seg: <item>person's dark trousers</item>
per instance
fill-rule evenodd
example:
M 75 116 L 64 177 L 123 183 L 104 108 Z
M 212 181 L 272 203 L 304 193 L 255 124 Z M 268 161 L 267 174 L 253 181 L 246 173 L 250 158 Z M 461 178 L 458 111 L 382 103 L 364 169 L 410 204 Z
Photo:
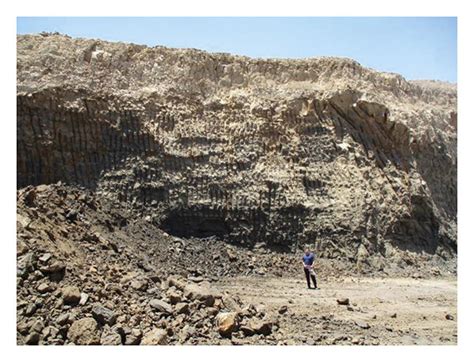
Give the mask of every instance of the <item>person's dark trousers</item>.
M 310 270 L 309 270 L 306 268 L 304 268 L 305 275 L 307 282 L 308 288 L 312 287 L 311 286 L 310 281 Z M 311 279 L 313 282 L 315 288 L 317 288 L 317 283 L 315 275 L 311 275 Z

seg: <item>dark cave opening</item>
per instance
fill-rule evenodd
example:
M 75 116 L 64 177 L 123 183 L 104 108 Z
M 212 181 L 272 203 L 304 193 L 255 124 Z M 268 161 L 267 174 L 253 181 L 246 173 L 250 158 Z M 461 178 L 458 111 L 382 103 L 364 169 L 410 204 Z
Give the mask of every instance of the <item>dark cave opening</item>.
M 206 212 L 198 211 L 190 212 L 190 210 L 177 210 L 171 212 L 161 223 L 161 229 L 171 235 L 179 237 L 189 238 L 193 237 L 198 238 L 203 238 L 214 237 L 223 238 L 231 232 L 231 229 L 223 216 Z

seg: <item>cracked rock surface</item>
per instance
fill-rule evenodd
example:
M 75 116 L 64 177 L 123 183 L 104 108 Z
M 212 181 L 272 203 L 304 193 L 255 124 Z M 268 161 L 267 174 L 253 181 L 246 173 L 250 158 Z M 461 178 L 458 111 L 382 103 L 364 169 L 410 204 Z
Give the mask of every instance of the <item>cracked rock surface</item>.
M 245 335 L 266 338 L 279 328 L 277 320 L 266 320 L 255 308 L 228 298 L 212 288 L 221 276 L 292 276 L 300 272 L 296 253 L 306 244 L 317 251 L 322 276 L 360 274 L 410 276 L 435 276 L 456 274 L 457 230 L 457 91 L 455 85 L 431 81 L 408 81 L 399 75 L 372 71 L 347 58 L 319 58 L 299 60 L 258 59 L 186 49 L 175 49 L 82 39 L 47 33 L 17 36 L 17 57 L 18 343 L 33 344 L 133 344 L 216 343 L 227 340 L 242 326 Z M 224 334 L 217 324 L 227 315 Z

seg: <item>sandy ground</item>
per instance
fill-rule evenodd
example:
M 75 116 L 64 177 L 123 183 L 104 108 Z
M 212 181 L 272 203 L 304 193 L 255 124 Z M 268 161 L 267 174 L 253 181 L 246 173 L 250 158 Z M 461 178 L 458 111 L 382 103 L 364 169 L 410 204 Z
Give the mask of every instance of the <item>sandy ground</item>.
M 367 344 L 371 345 L 384 344 L 388 345 L 397 344 L 405 345 L 418 344 L 457 344 L 457 278 L 442 279 L 344 278 L 328 282 L 319 281 L 319 290 L 307 289 L 303 274 L 301 279 L 255 277 L 244 277 L 221 280 L 217 285 L 221 291 L 228 291 L 239 295 L 243 302 L 264 306 L 268 317 L 278 318 L 280 328 L 272 334 L 277 344 Z M 340 298 L 349 298 L 350 306 L 339 305 L 336 300 Z M 287 312 L 281 314 L 277 311 L 283 306 L 288 306 Z

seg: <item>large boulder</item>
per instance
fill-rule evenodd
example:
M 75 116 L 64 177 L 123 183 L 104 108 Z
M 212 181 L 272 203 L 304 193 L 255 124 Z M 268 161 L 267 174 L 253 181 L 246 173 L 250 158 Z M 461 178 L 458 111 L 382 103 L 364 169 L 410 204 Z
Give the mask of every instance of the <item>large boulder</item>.
M 100 337 L 97 322 L 93 318 L 87 317 L 89 318 L 83 318 L 76 321 L 72 324 L 68 331 L 67 336 L 70 341 L 77 345 L 98 345 L 100 342 Z

